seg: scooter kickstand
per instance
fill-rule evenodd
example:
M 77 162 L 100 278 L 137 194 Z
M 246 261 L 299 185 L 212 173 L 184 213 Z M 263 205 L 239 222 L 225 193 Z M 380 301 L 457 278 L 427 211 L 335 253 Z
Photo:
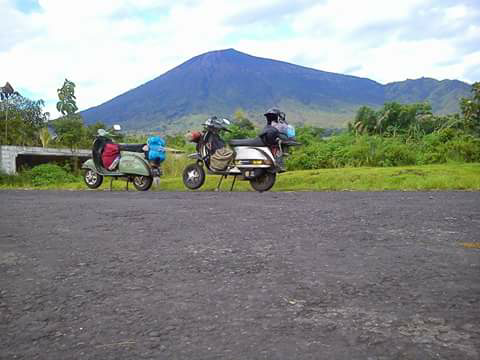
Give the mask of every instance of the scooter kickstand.
M 110 191 L 112 191 L 112 187 L 114 178 L 112 177 L 111 176 L 110 187 Z
M 128 179 L 127 178 L 126 185 L 126 190 L 128 193 L 129 189 L 130 188 L 128 188 L 130 180 Z
M 232 192 L 234 187 L 237 176 L 236 174 L 233 179 L 232 186 L 231 184 L 230 192 Z
M 218 192 L 220 191 L 220 187 L 224 177 L 226 178 L 225 174 L 224 176 L 223 174 L 220 178 L 218 185 L 217 183 L 217 189 L 216 187 L 215 191 Z

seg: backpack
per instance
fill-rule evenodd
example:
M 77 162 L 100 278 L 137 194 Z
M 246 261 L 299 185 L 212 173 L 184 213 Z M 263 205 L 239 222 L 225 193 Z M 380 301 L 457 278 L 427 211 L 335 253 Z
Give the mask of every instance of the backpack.
M 157 162 L 159 163 L 164 161 L 166 157 L 165 140 L 159 136 L 152 136 L 148 138 L 147 143 L 149 149 L 147 155 L 148 160 Z
M 280 133 L 285 135 L 289 138 L 291 138 L 295 137 L 295 128 L 291 125 L 289 125 L 285 123 L 273 123 L 272 126 L 276 128 Z

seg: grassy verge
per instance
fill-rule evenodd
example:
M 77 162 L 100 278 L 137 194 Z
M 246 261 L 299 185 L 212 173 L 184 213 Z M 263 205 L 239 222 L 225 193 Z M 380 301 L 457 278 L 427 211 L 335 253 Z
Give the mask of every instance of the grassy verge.
M 347 168 L 294 171 L 279 175 L 273 191 L 372 191 L 395 190 L 461 190 L 480 191 L 480 164 L 443 164 L 437 165 L 372 168 Z M 88 189 L 80 177 L 77 182 L 57 185 L 34 187 L 22 181 L 0 182 L 0 189 L 14 188 L 43 189 L 78 190 Z M 166 191 L 186 191 L 180 175 L 162 177 L 159 185 L 154 185 L 151 190 Z M 219 179 L 218 176 L 207 175 L 207 180 L 201 191 L 213 191 Z M 235 191 L 252 191 L 248 182 L 238 180 L 235 186 Z M 113 190 L 125 190 L 125 182 L 117 179 L 113 184 Z M 232 179 L 229 178 L 223 181 L 222 190 L 229 190 Z M 109 190 L 110 180 L 106 178 L 99 190 Z M 133 184 L 128 187 L 133 190 Z

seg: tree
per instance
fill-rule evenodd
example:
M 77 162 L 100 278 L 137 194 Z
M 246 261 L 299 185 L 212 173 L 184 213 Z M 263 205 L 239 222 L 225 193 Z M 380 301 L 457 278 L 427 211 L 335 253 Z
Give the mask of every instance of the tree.
M 309 125 L 305 125 L 296 128 L 296 139 L 301 143 L 305 145 L 307 145 L 315 143 L 321 141 L 325 133 L 325 129 Z
M 9 82 L 6 82 L 5 86 L 4 87 L 0 87 L 0 100 L 2 101 L 2 105 L 4 105 L 5 111 L 5 143 L 8 144 L 8 118 L 9 104 L 8 102 L 9 98 L 15 95 L 20 95 L 15 91 L 12 86 Z
M 63 117 L 52 122 L 53 127 L 58 136 L 59 141 L 64 144 L 68 146 L 72 150 L 79 147 L 82 143 L 85 137 L 85 130 L 82 119 L 78 116 L 73 115 Z
M 74 93 L 75 89 L 75 84 L 67 79 L 65 79 L 63 86 L 59 89 L 57 89 L 57 92 L 59 100 L 56 106 L 58 111 L 63 115 L 71 115 L 75 113 L 78 109 L 76 102 L 76 98 Z
M 229 141 L 232 139 L 237 139 L 252 138 L 256 136 L 255 125 L 248 119 L 246 114 L 244 110 L 239 109 L 234 112 L 233 118 L 233 124 L 229 126 L 229 132 L 226 132 L 223 137 L 225 141 Z
M 386 103 L 380 110 L 376 111 L 366 106 L 362 106 L 357 112 L 354 122 L 352 126 L 356 133 L 361 134 L 381 134 L 385 136 L 395 136 L 399 133 L 404 134 L 409 133 L 413 133 L 417 134 L 422 129 L 417 123 L 420 116 L 432 115 L 431 107 L 428 103 L 402 104 L 394 102 Z
M 43 111 L 44 104 L 43 100 L 31 100 L 22 96 L 17 93 L 13 93 L 8 99 L 8 104 L 4 99 L 3 104 L 6 108 L 5 112 L 0 113 L 0 122 L 5 121 L 5 126 L 8 121 L 8 129 L 1 125 L 0 134 L 4 128 L 3 138 L 6 144 L 21 145 L 36 145 L 39 143 L 38 130 L 48 121 L 49 113 Z
M 236 110 L 233 117 L 234 123 L 236 125 L 240 128 L 241 128 L 245 130 L 254 130 L 255 128 L 254 124 L 248 119 L 247 115 L 243 109 L 240 109 Z
M 461 99 L 460 104 L 461 111 L 464 118 L 465 129 L 469 130 L 478 135 L 480 135 L 480 82 L 477 82 L 472 85 L 472 91 L 473 95 L 471 99 L 463 98 Z

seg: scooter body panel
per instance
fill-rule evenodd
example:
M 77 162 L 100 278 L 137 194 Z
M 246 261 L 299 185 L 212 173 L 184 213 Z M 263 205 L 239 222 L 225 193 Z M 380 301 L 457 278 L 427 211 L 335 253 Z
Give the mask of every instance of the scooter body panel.
M 150 176 L 150 169 L 145 159 L 135 153 L 127 152 L 121 152 L 121 159 L 119 163 L 118 170 L 114 171 L 109 171 L 103 168 L 99 170 L 95 165 L 93 159 L 89 159 L 82 164 L 82 169 L 90 169 L 101 175 L 106 176 L 122 176 L 133 175 Z
M 236 155 L 235 158 L 236 161 L 243 160 L 269 160 L 273 161 L 274 158 L 269 148 L 267 147 L 258 147 L 242 146 L 233 147 Z
M 146 176 L 150 176 L 150 169 L 145 159 L 141 156 L 136 153 L 128 152 L 122 152 L 118 168 L 121 173 Z

